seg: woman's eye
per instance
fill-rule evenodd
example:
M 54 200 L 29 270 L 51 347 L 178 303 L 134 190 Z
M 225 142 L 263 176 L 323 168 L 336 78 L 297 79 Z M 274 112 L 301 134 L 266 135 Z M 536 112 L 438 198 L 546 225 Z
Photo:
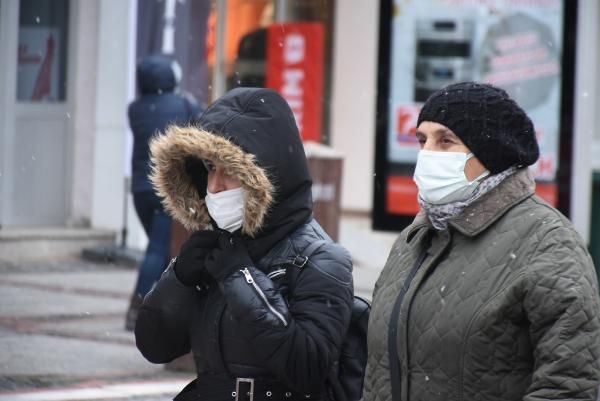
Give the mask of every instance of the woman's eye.
M 215 167 L 214 166 L 210 161 L 203 160 L 203 163 L 207 171 L 211 171 L 214 170 Z

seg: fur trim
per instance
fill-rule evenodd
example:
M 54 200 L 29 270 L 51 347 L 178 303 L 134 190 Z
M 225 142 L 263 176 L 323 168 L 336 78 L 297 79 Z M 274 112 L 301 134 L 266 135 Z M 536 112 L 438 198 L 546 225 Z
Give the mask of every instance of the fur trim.
M 167 211 L 189 230 L 193 231 L 207 228 L 210 224 L 210 219 L 204 200 L 199 194 L 193 181 L 185 169 L 186 160 L 192 158 L 200 160 L 205 159 L 225 165 L 225 169 L 228 174 L 239 177 L 242 185 L 246 190 L 244 220 L 242 226 L 242 233 L 252 237 L 260 230 L 273 200 L 274 188 L 265 170 L 257 165 L 254 155 L 246 153 L 240 148 L 225 138 L 193 126 L 173 126 L 168 127 L 164 135 L 158 135 L 151 141 L 150 148 L 152 171 L 150 178 Z

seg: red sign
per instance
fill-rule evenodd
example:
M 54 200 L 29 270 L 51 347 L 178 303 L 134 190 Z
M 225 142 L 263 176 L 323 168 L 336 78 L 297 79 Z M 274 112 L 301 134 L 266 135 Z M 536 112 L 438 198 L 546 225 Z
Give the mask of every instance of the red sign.
M 417 198 L 418 194 L 418 189 L 412 177 L 406 176 L 389 176 L 387 180 L 385 207 L 387 213 L 405 215 L 416 215 L 420 208 Z
M 536 194 L 547 202 L 554 207 L 557 207 L 558 203 L 558 189 L 556 183 L 542 183 L 536 182 Z
M 416 135 L 418 116 L 421 109 L 421 105 L 407 104 L 402 104 L 397 107 L 396 112 L 396 126 L 395 128 L 396 142 L 404 146 L 410 146 L 418 148 L 418 142 Z
M 290 23 L 288 24 L 276 24 L 269 27 L 267 34 L 267 57 L 266 86 L 279 92 L 287 101 L 294 114 L 303 141 L 310 140 L 319 142 L 321 135 L 321 106 L 323 75 L 324 33 L 322 23 Z

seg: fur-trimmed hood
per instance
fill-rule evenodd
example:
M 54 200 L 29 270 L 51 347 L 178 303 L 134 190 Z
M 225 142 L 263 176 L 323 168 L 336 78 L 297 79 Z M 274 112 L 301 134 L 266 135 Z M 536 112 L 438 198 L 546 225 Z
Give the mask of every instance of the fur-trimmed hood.
M 167 210 L 190 231 L 204 229 L 211 225 L 211 220 L 204 202 L 207 182 L 207 172 L 201 160 L 205 159 L 223 164 L 228 174 L 238 176 L 246 193 L 244 219 L 241 233 L 250 237 L 259 237 L 282 229 L 287 233 L 310 218 L 312 212 L 311 181 L 303 148 L 292 112 L 283 98 L 273 90 L 258 88 L 238 88 L 229 92 L 210 106 L 193 126 L 171 126 L 165 133 L 154 138 L 150 146 L 153 169 L 151 179 Z

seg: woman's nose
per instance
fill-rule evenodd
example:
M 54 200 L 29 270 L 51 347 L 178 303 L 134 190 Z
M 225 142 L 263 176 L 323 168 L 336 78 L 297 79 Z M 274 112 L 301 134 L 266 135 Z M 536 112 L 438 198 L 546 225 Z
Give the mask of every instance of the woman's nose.
M 213 193 L 217 193 L 223 191 L 225 188 L 223 176 L 218 172 L 214 171 L 216 172 L 210 172 L 208 175 L 208 179 L 207 188 L 209 192 Z
M 434 149 L 433 149 L 433 145 L 432 141 L 426 140 L 424 144 L 423 145 L 422 149 L 425 150 L 436 150 Z

